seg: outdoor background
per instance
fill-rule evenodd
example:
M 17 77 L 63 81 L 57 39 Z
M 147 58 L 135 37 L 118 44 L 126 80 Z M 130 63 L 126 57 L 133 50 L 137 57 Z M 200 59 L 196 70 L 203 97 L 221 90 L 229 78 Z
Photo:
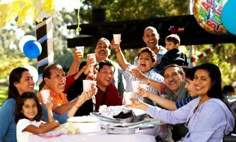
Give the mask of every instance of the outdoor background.
M 162 17 L 182 15 L 186 15 L 190 14 L 189 7 L 190 0 L 119 0 L 83 0 L 80 9 L 80 19 L 81 23 L 90 23 L 92 18 L 91 13 L 93 8 L 106 8 L 106 21 L 118 21 L 138 19 L 147 19 L 157 17 Z M 20 37 L 24 35 L 35 35 L 35 23 L 25 23 L 23 26 L 17 27 L 13 24 L 10 24 L 0 29 L 0 93 L 0 107 L 7 96 L 7 81 L 9 73 L 13 68 L 29 64 L 29 65 L 36 66 L 36 59 L 30 60 L 24 56 L 24 55 L 20 50 L 18 45 Z M 78 8 L 71 11 L 66 8 L 57 11 L 53 17 L 54 31 L 53 30 L 54 40 L 54 61 L 62 65 L 66 71 L 69 67 L 73 59 L 72 56 L 73 49 L 67 47 L 67 43 L 66 38 L 76 36 L 80 33 L 76 31 L 66 29 L 66 25 L 77 24 L 77 16 L 79 5 Z M 197 60 L 196 64 L 207 62 L 211 62 L 216 64 L 220 67 L 222 72 L 224 85 L 227 84 L 232 84 L 236 79 L 236 43 L 228 43 L 226 44 L 220 44 L 220 47 L 214 49 L 213 53 L 207 55 L 205 58 Z M 212 45 L 193 45 L 193 54 L 197 55 L 203 52 L 207 48 L 214 46 Z M 123 51 L 128 61 L 133 62 L 133 59 L 137 52 L 137 48 Z M 189 49 L 191 45 L 187 46 L 182 46 L 181 49 L 189 56 Z M 85 53 L 93 52 L 94 47 L 86 47 Z M 110 57 L 115 60 L 114 54 Z M 67 3 L 69 1 L 63 1 Z

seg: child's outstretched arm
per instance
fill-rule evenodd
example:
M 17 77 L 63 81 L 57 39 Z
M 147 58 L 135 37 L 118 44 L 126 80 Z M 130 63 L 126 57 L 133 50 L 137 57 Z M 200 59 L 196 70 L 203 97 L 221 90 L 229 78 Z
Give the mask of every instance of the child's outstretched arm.
M 122 69 L 122 70 L 126 70 L 126 68 L 127 68 L 129 64 L 125 58 L 120 48 L 120 44 L 115 44 L 113 40 L 112 40 L 111 44 L 112 48 L 114 48 L 117 59 L 118 62 Z
M 30 125 L 28 126 L 24 129 L 22 130 L 25 131 L 30 132 L 34 134 L 40 134 L 45 133 L 49 131 L 54 129 L 55 128 L 59 126 L 59 125 L 58 121 L 54 120 L 52 122 L 44 123 L 42 123 L 39 127 L 33 126 L 35 125 Z

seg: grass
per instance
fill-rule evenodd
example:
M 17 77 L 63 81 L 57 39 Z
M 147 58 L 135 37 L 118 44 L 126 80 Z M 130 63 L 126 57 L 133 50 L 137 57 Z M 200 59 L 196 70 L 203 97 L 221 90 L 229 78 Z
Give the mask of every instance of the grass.
M 0 86 L 0 108 L 5 100 L 6 100 L 7 96 L 7 86 L 3 85 L 5 86 L 1 85 Z

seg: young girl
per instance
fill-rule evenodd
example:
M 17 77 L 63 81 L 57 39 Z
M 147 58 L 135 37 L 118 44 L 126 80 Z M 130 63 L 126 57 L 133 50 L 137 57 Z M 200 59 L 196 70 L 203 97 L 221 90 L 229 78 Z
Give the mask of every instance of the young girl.
M 45 133 L 53 129 L 59 125 L 58 121 L 54 120 L 52 113 L 52 105 L 54 105 L 50 102 L 46 104 L 46 106 L 48 113 L 48 122 L 46 123 L 42 121 L 41 122 L 42 116 L 42 109 L 37 98 L 35 94 L 31 92 L 24 92 L 21 97 L 18 98 L 16 102 L 15 113 L 15 120 L 17 124 L 17 141 L 20 142 L 27 142 L 30 134 L 36 134 Z

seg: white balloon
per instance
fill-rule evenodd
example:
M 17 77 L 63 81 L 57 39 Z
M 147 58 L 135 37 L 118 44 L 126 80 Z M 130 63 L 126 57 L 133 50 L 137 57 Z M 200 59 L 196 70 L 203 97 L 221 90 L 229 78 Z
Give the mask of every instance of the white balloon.
M 24 44 L 28 41 L 32 40 L 36 41 L 37 40 L 36 37 L 35 37 L 31 35 L 26 35 L 22 37 L 21 36 L 19 43 L 19 47 L 20 49 L 24 54 L 23 50 Z
M 36 83 L 38 80 L 38 72 L 36 68 L 30 65 L 25 65 L 24 67 L 29 70 L 29 72 L 32 76 L 33 77 L 33 81 Z

